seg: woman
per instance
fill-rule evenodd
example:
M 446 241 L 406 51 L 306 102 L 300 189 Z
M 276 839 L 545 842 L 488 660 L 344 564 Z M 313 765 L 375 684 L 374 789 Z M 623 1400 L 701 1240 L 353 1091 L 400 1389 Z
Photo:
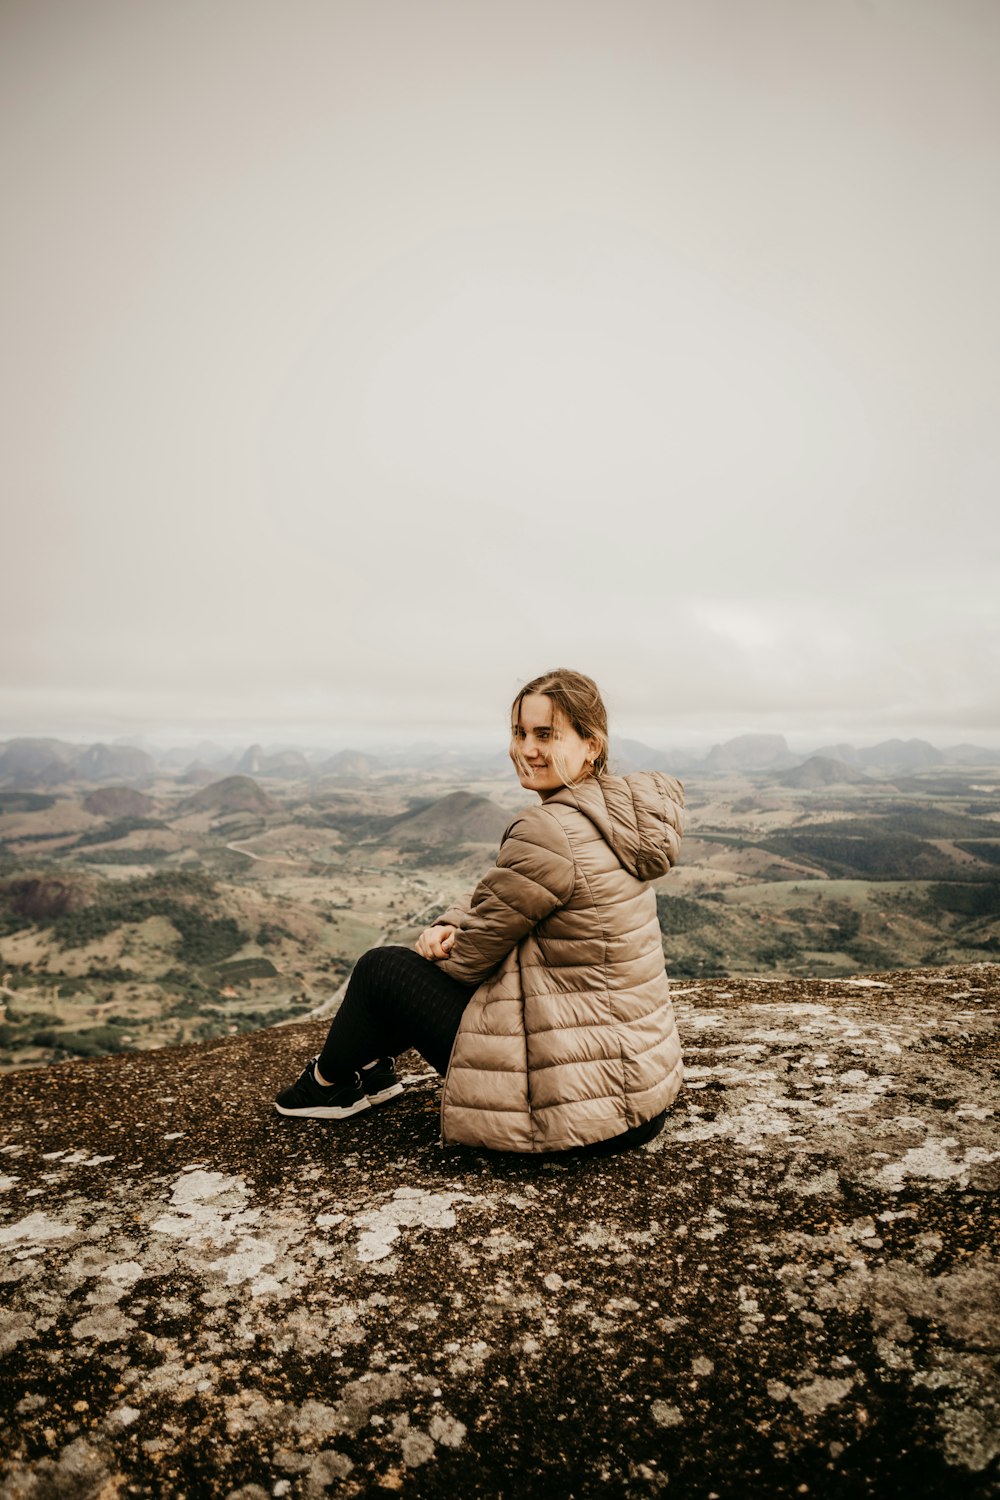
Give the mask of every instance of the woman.
M 341 1120 L 400 1094 L 393 1056 L 413 1046 L 445 1077 L 441 1113 L 443 1140 L 518 1152 L 618 1149 L 652 1139 L 683 1080 L 680 1046 L 669 997 L 655 898 L 648 882 L 664 874 L 678 858 L 683 797 L 679 781 L 654 771 L 619 777 L 609 774 L 607 716 L 597 686 L 582 674 L 559 668 L 524 685 L 512 705 L 510 754 L 523 788 L 537 793 L 540 804 L 516 815 L 503 836 L 497 860 L 466 902 L 449 909 L 419 936 L 414 948 L 387 946 L 370 950 L 358 961 L 322 1052 L 275 1102 L 280 1113 Z

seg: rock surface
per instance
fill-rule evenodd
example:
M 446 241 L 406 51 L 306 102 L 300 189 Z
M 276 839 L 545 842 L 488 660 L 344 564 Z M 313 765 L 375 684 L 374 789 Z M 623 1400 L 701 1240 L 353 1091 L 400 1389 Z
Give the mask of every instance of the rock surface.
M 338 1125 L 278 1118 L 269 1101 L 323 1039 L 324 1024 L 310 1022 L 182 1049 L 78 1062 L 1 1079 L 0 1191 L 2 1440 L 0 1495 L 21 1500 L 130 1496 L 225 1497 L 233 1500 L 404 1492 L 416 1496 L 768 1496 L 984 1496 L 998 1491 L 998 1303 L 989 1209 L 1000 1175 L 994 1064 L 1000 966 L 876 975 L 864 980 L 678 983 L 674 991 L 689 1081 L 657 1141 L 629 1155 L 592 1160 L 497 1157 L 438 1145 L 436 1080 L 411 1053 L 410 1088 L 397 1103 Z

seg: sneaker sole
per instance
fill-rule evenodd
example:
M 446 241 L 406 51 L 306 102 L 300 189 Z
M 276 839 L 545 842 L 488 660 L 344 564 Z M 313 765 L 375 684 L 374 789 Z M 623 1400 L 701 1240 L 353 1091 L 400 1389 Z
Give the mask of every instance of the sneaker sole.
M 368 1097 L 370 1104 L 375 1105 L 383 1103 L 404 1093 L 404 1088 L 402 1084 L 397 1082 L 378 1092 L 368 1093 Z
M 302 1108 L 289 1108 L 275 1102 L 275 1108 L 281 1115 L 296 1117 L 339 1120 L 368 1111 L 371 1107 L 371 1101 L 367 1097 L 348 1106 L 314 1106 Z

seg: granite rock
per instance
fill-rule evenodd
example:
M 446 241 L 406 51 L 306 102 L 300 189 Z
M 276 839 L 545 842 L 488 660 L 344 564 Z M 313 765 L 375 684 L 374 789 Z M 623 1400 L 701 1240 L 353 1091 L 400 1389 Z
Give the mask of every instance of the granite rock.
M 7 1500 L 141 1496 L 259 1500 L 273 1496 L 640 1496 L 984 1496 L 998 1492 L 998 1312 L 995 1225 L 989 1213 L 1000 1177 L 995 1070 L 1000 965 L 821 981 L 715 980 L 674 986 L 689 1076 L 663 1134 L 646 1148 L 608 1159 L 506 1157 L 438 1144 L 438 1079 L 411 1053 L 407 1093 L 384 1109 L 337 1124 L 279 1118 L 269 1102 L 322 1040 L 325 1024 L 313 1021 L 184 1048 L 69 1063 L 0 1078 L 0 1395 L 7 1418 L 0 1441 L 0 1494 Z

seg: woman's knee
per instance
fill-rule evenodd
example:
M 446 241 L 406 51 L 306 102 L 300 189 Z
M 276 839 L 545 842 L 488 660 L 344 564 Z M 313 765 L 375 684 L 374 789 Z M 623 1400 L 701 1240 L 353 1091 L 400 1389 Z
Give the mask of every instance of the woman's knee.
M 387 945 L 378 946 L 368 950 L 359 957 L 354 967 L 354 971 L 362 981 L 382 978 L 412 966 L 415 959 L 418 964 L 426 963 L 413 949 L 403 945 Z

